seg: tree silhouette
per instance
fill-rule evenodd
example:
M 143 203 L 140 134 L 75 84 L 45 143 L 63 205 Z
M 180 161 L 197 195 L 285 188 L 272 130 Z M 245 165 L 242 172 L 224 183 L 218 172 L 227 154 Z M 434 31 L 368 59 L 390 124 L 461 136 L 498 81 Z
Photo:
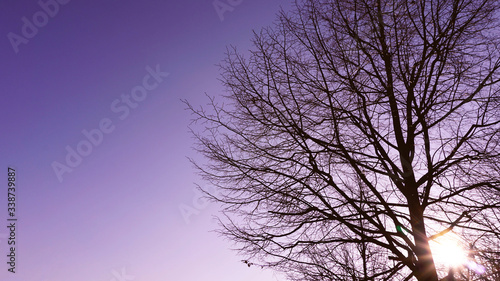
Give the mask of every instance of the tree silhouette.
M 498 272 L 498 252 L 488 250 L 491 245 L 499 243 L 500 167 L 500 98 L 498 85 L 500 64 L 497 2 L 488 0 L 434 0 L 430 1 L 362 0 L 297 0 L 293 12 L 280 12 L 276 25 L 255 34 L 248 59 L 232 47 L 221 66 L 222 82 L 228 88 L 222 105 L 211 98 L 210 110 L 190 108 L 206 130 L 196 133 L 197 148 L 208 160 L 207 165 L 197 165 L 204 178 L 219 189 L 219 194 L 206 194 L 223 205 L 222 232 L 240 245 L 248 260 L 285 272 L 291 280 L 440 280 L 448 271 L 436 266 L 428 242 L 450 231 L 458 234 L 465 243 L 474 243 L 476 264 L 497 261 L 485 267 L 488 272 L 469 272 L 469 278 L 487 278 Z

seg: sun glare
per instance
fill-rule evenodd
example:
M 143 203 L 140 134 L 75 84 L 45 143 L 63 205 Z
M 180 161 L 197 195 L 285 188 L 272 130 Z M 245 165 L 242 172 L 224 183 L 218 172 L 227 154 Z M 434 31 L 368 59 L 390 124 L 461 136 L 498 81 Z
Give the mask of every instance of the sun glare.
M 457 267 L 466 264 L 467 260 L 467 253 L 462 244 L 457 236 L 451 233 L 446 234 L 430 242 L 431 249 L 435 263 L 443 266 L 450 267 Z

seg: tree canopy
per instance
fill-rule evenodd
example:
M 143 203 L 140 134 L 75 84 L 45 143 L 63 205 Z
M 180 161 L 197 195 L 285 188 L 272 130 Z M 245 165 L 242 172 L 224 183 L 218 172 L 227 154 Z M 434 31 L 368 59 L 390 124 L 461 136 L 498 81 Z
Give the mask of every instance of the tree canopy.
M 198 149 L 206 158 L 209 164 L 197 166 L 205 179 L 218 189 L 218 193 L 206 194 L 223 205 L 222 232 L 240 245 L 248 261 L 285 272 L 291 280 L 438 280 L 448 274 L 448 270 L 434 261 L 430 244 L 448 233 L 455 233 L 468 254 L 466 262 L 452 273 L 458 280 L 499 280 L 500 195 L 500 97 L 498 84 L 500 69 L 498 3 L 491 0 L 301 0 L 291 12 L 281 12 L 275 25 L 254 34 L 253 48 L 247 57 L 232 47 L 221 65 L 222 83 L 228 88 L 220 103 L 211 98 L 210 109 L 189 107 L 206 130 L 195 133 Z

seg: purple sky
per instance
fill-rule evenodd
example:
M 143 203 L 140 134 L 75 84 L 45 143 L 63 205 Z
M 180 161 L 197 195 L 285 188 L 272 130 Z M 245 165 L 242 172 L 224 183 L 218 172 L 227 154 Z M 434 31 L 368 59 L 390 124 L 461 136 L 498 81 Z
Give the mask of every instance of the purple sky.
M 232 44 L 243 50 L 248 49 L 252 31 L 272 23 L 280 5 L 287 9 L 291 3 L 283 0 L 217 0 L 221 4 L 231 5 L 231 10 L 219 15 L 213 5 L 213 0 L 177 1 L 132 0 L 80 1 L 55 0 L 27 1 L 0 1 L 1 66 L 0 71 L 1 108 L 0 113 L 1 145 L 0 226 L 0 280 L 53 281 L 153 281 L 216 280 L 221 281 L 276 280 L 272 272 L 264 272 L 257 268 L 248 268 L 233 251 L 227 249 L 232 245 L 208 231 L 216 227 L 211 218 L 218 208 L 213 205 L 206 206 L 197 201 L 194 182 L 202 184 L 186 157 L 199 158 L 191 148 L 192 140 L 187 128 L 191 116 L 179 99 L 187 99 L 196 105 L 206 104 L 205 94 L 216 96 L 222 94 L 216 64 L 223 59 L 226 46 Z M 9 166 L 17 170 L 16 209 L 16 274 L 7 271 L 7 170 Z M 194 208 L 197 214 L 184 219 L 179 208 Z M 85 154 L 80 159 L 74 157 L 71 153 Z M 43 3 L 47 3 L 48 12 L 43 12 Z M 90 140 L 83 134 L 84 129 L 90 136 Z

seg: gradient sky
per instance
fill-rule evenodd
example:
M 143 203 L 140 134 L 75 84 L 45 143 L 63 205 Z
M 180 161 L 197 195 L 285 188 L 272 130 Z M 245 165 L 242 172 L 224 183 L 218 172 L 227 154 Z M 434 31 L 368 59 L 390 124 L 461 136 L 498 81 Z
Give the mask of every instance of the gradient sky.
M 280 6 L 288 10 L 291 1 L 277 0 L 222 0 L 218 2 L 237 4 L 220 17 L 210 0 L 161 1 L 147 0 L 59 1 L 69 3 L 50 6 L 52 15 L 46 15 L 38 1 L 20 1 L 6 0 L 0 2 L 1 65 L 0 156 L 0 227 L 0 280 L 47 281 L 153 281 L 216 280 L 220 281 L 277 280 L 273 273 L 246 266 L 235 252 L 229 250 L 231 244 L 209 231 L 217 227 L 211 217 L 218 210 L 216 205 L 200 205 L 194 190 L 196 182 L 203 185 L 186 157 L 199 158 L 192 149 L 193 142 L 188 130 L 191 115 L 180 100 L 185 98 L 197 106 L 208 102 L 205 94 L 216 96 L 223 93 L 218 80 L 218 63 L 223 59 L 226 47 L 231 44 L 242 50 L 249 49 L 252 31 L 271 24 Z M 7 166 L 17 170 L 16 274 L 7 272 Z M 131 108 L 122 100 L 122 96 L 140 92 L 145 79 L 150 90 Z M 68 148 L 75 151 L 80 143 L 80 150 L 88 154 L 71 168 L 67 162 Z M 102 126 L 109 131 L 96 136 L 91 152 L 84 150 L 87 138 L 81 131 L 95 132 Z M 52 166 L 55 161 L 70 168 L 58 178 Z M 198 213 L 185 220 L 179 210 L 187 207 L 195 208 Z M 167 77 L 145 77 L 156 68 L 169 73 Z M 35 21 L 40 25 L 35 32 L 28 27 Z M 53 0 L 41 0 L 40 3 L 58 3 Z

